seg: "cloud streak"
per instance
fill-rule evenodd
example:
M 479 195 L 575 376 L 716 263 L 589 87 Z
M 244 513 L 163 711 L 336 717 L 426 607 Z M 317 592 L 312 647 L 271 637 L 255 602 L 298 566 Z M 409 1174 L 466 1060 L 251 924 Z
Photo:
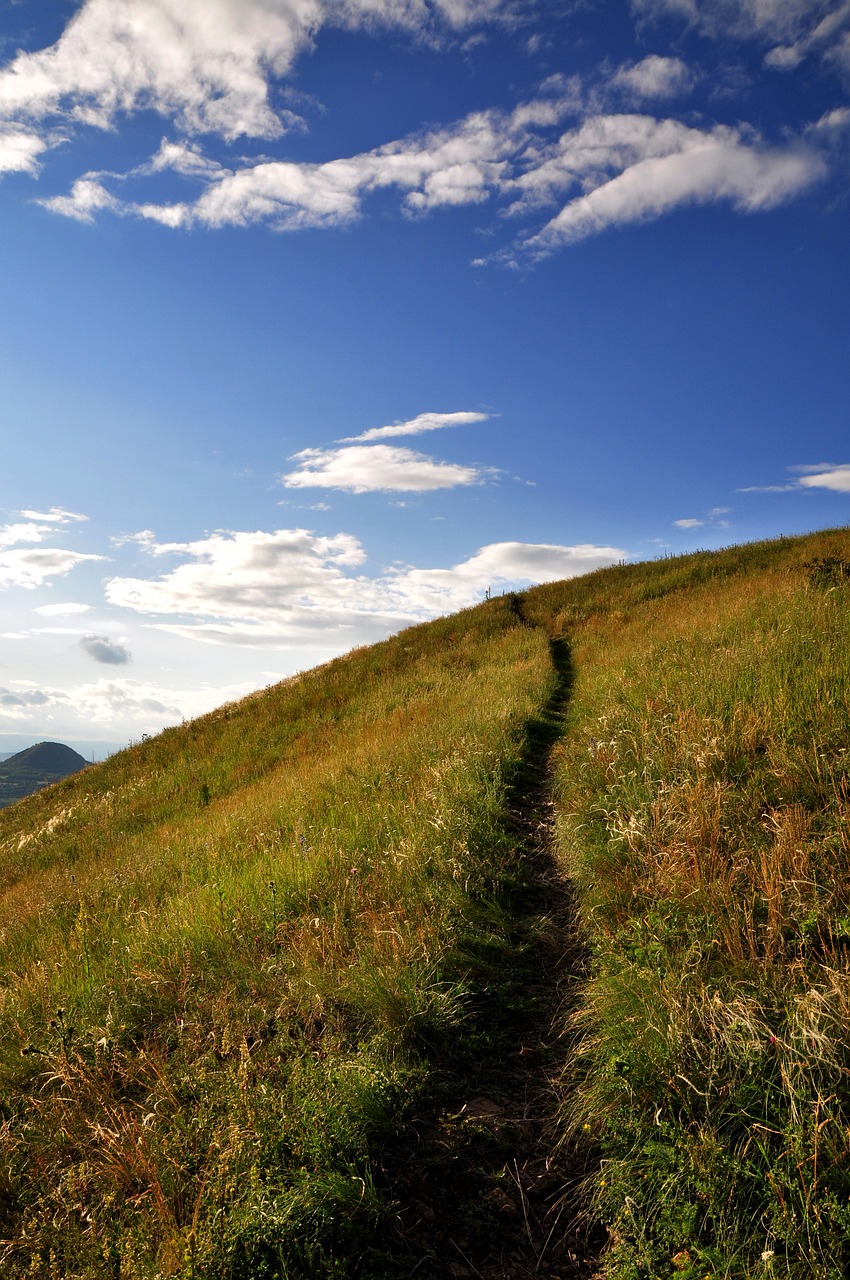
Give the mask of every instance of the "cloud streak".
M 670 119 L 660 120 L 644 115 L 597 116 L 561 138 L 548 160 L 519 181 L 523 202 L 537 202 L 561 189 L 582 185 L 586 192 L 568 201 L 542 230 L 522 242 L 523 252 L 538 257 L 613 227 L 652 220 L 685 205 L 729 202 L 737 212 L 752 213 L 776 207 L 824 176 L 827 166 L 819 154 L 802 143 L 781 148 L 765 147 L 756 136 L 722 125 L 703 131 Z
M 823 488 L 834 492 L 845 493 L 850 493 L 850 464 L 839 464 L 841 465 L 819 466 L 810 470 L 806 468 L 806 474 L 801 474 L 797 483 L 803 488 Z
M 371 428 L 356 436 L 342 438 L 338 443 L 371 442 L 384 439 L 411 436 L 445 428 L 475 424 L 488 420 L 491 415 L 481 412 L 462 411 L 450 413 L 423 413 L 409 420 L 375 428 Z
M 493 197 L 505 202 L 505 214 L 523 218 L 548 205 L 561 204 L 559 212 L 534 234 L 519 237 L 514 247 L 492 256 L 505 261 L 540 257 L 612 227 L 657 218 L 690 204 L 728 203 L 739 213 L 763 212 L 789 200 L 826 175 L 827 163 L 818 147 L 804 140 L 768 147 L 753 130 L 718 125 L 701 129 L 672 119 L 632 113 L 594 114 L 550 143 L 536 131 L 539 125 L 550 126 L 564 108 L 542 99 L 539 120 L 528 105 L 508 116 L 494 111 L 477 114 L 438 134 L 399 141 L 371 152 L 321 164 L 264 161 L 235 170 L 214 169 L 205 177 L 206 187 L 195 200 L 163 205 L 119 200 L 109 192 L 98 175 L 88 175 L 74 183 L 70 195 L 41 200 L 51 210 L 89 223 L 102 211 L 156 220 L 171 228 L 265 225 L 282 232 L 342 226 L 360 219 L 366 196 L 391 187 L 403 193 L 403 210 L 413 217 L 444 207 L 478 204 Z
M 744 493 L 781 493 L 815 489 L 824 489 L 839 493 L 850 493 L 850 463 L 839 464 L 820 463 L 816 464 L 801 464 L 786 468 L 795 475 L 794 480 L 781 484 L 759 485 L 748 486 L 738 490 Z

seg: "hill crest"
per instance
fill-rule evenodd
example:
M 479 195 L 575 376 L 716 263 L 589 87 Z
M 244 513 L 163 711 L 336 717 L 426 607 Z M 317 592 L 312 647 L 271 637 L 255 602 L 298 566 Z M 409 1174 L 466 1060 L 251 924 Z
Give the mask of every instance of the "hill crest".
M 87 765 L 85 758 L 67 745 L 52 741 L 43 741 L 12 755 L 2 763 L 4 773 L 18 772 L 24 769 L 29 773 L 35 772 L 63 777 L 78 771 Z

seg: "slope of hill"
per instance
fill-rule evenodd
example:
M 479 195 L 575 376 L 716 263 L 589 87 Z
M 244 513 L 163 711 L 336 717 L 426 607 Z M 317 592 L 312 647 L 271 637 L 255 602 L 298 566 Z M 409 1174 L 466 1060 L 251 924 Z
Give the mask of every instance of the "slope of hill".
M 0 763 L 0 808 L 26 796 L 87 767 L 87 762 L 80 754 L 64 744 L 53 742 L 42 742 L 8 757 Z
M 559 749 L 560 838 L 563 857 L 577 885 L 594 971 L 572 1030 L 580 1037 L 564 1121 L 571 1133 L 595 1137 L 603 1160 L 587 1191 L 611 1235 L 605 1270 L 608 1277 L 788 1277 L 835 1280 L 850 1273 L 850 683 L 850 537 L 838 531 L 624 570 L 534 592 L 527 608 L 570 632 L 576 677 L 567 733 Z
M 584 1160 L 585 1213 L 607 1225 L 606 1276 L 628 1279 L 779 1276 L 839 1280 L 850 1264 L 850 1030 L 850 533 L 834 532 L 613 569 L 505 598 L 409 631 L 138 745 L 0 814 L 0 927 L 2 931 L 0 1271 L 40 1280 L 363 1276 L 567 1275 L 569 1261 L 528 1245 L 531 1189 L 513 1174 L 487 1100 L 470 1110 L 465 1141 L 488 1144 L 505 1177 L 482 1201 L 478 1235 L 457 1240 L 455 1257 L 400 1255 L 399 1142 L 433 1108 L 433 1161 L 449 1128 L 446 1081 L 459 1072 L 485 1089 L 509 1025 L 528 1015 L 532 923 L 529 849 L 521 833 L 529 754 L 557 730 L 552 701 L 573 686 L 560 741 L 554 746 L 560 847 L 593 958 L 582 1004 L 560 1039 L 576 1049 L 560 1083 L 562 1144 Z M 509 1231 L 517 1238 L 496 1269 L 485 1242 Z M 564 1212 L 552 1214 L 549 1235 L 568 1229 Z M 562 1211 L 572 1187 L 554 1190 Z

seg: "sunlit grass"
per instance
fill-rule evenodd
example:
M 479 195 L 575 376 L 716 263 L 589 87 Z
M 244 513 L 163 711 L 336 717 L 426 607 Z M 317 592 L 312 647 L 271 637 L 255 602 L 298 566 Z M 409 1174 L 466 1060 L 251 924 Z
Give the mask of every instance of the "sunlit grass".
M 589 610 L 572 628 L 577 679 L 568 735 L 560 749 L 561 848 L 581 891 L 582 915 L 596 960 L 578 1025 L 583 1039 L 573 1068 L 578 1086 L 567 1109 L 570 1129 L 596 1135 L 604 1158 L 592 1188 L 593 1204 L 612 1230 L 607 1274 L 617 1278 L 786 1276 L 839 1280 L 850 1266 L 850 835 L 850 592 L 839 566 L 850 558 L 850 537 L 837 533 L 766 548 L 740 548 L 716 557 L 715 577 L 653 599 L 650 566 L 630 608 Z
M 574 882 L 593 964 L 583 1006 L 564 1034 L 577 1047 L 565 1080 L 564 1136 L 594 1143 L 602 1161 L 588 1187 L 588 1213 L 609 1225 L 606 1271 L 612 1280 L 778 1277 L 840 1280 L 850 1269 L 850 535 L 841 531 L 611 569 L 509 598 L 407 632 L 166 733 L 0 813 L 0 1154 L 0 1273 L 40 1280 L 356 1276 L 393 1209 L 375 1174 L 377 1158 L 439 1065 L 496 1052 L 480 1009 L 494 1013 L 512 957 L 510 893 L 528 874 L 505 812 L 535 726 L 556 685 L 548 640 L 569 644 L 575 683 L 563 739 L 556 745 L 559 851 Z
M 102 766 L 4 812 L 0 818 L 0 926 L 3 942 L 0 1066 L 4 1100 L 4 1265 L 11 1274 L 39 1276 L 236 1276 L 349 1274 L 350 1261 L 387 1209 L 372 1185 L 371 1148 L 397 1128 L 430 1054 L 459 1045 L 474 984 L 453 955 L 480 902 L 479 929 L 487 933 L 487 906 L 515 874 L 503 820 L 507 782 L 524 748 L 524 724 L 545 698 L 552 679 L 545 637 L 521 625 L 505 601 L 407 633 L 125 751 Z

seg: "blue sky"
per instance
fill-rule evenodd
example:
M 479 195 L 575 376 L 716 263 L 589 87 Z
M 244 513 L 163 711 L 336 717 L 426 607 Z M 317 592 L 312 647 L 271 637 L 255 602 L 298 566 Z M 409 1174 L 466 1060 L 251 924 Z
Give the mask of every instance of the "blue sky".
M 483 595 L 612 563 L 847 523 L 850 500 L 848 183 L 850 2 L 829 0 L 208 0 L 0 0 L 0 425 L 0 751 L 55 737 L 97 754 L 412 623 L 480 600 Z

